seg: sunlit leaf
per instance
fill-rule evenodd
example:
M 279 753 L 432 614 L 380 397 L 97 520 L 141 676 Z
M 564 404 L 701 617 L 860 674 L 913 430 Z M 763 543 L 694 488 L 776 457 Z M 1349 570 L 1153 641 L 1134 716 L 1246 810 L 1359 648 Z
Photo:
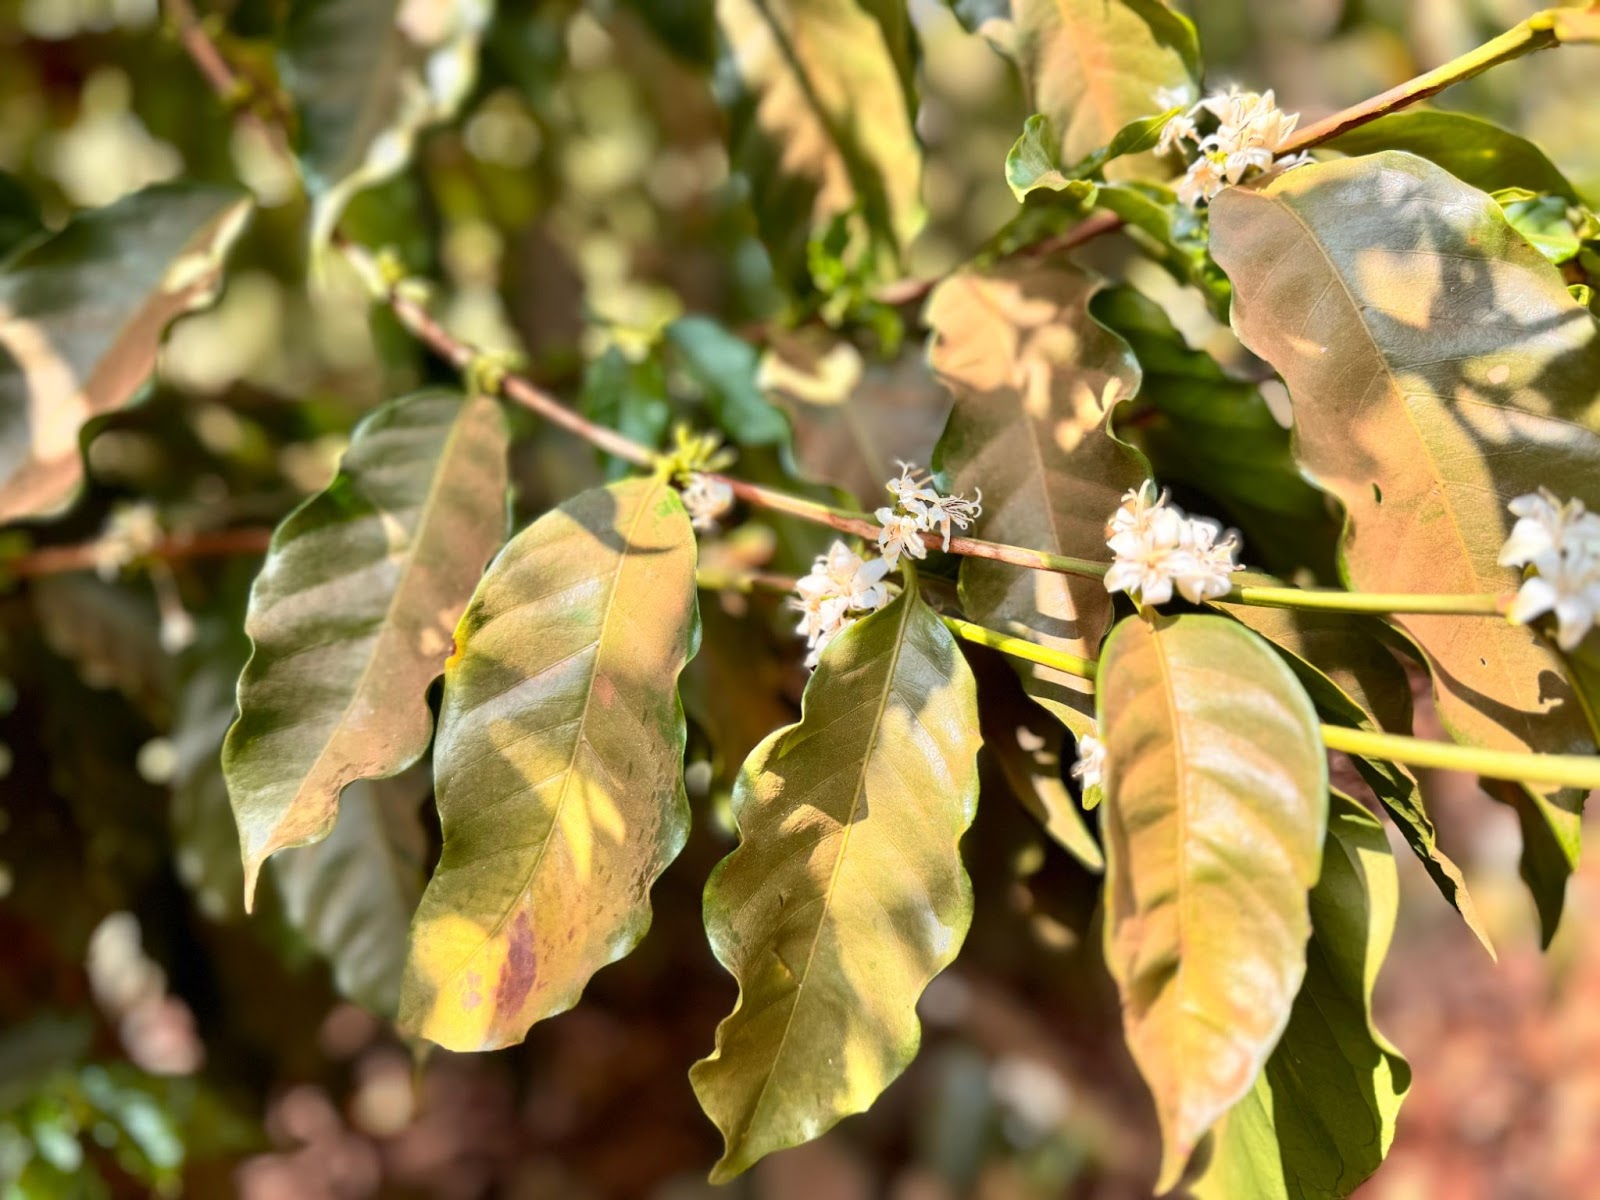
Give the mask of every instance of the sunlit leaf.
M 286 918 L 330 964 L 339 993 L 377 1013 L 391 1016 L 396 1009 L 410 923 L 422 891 L 426 837 L 419 810 L 429 785 L 425 769 L 415 768 L 389 780 L 358 780 L 346 788 L 341 798 L 336 825 L 323 841 L 287 852 L 274 860 L 272 876 L 283 899 Z
M 243 851 L 247 905 L 262 863 L 275 851 L 320 840 L 334 827 L 340 790 L 353 780 L 393 775 L 424 753 L 432 730 L 426 692 L 451 653 L 451 632 L 505 530 L 505 420 L 494 400 L 430 391 L 392 401 L 359 424 L 337 478 L 281 524 L 252 590 L 246 626 L 255 650 L 239 682 L 240 717 L 229 733 L 223 757 Z
M 1283 653 L 1325 720 L 1353 728 L 1410 735 L 1412 731 L 1410 682 L 1404 668 L 1380 638 L 1369 617 L 1242 605 L 1217 605 L 1273 643 Z M 1438 844 L 1437 834 L 1415 775 L 1405 766 L 1378 758 L 1352 756 L 1352 761 L 1437 886 L 1493 958 L 1496 954 L 1487 929 L 1479 916 L 1460 869 Z M 1239 583 L 1277 583 L 1245 574 L 1235 577 Z
M 1209 1166 L 1191 1189 L 1197 1200 L 1343 1200 L 1382 1163 L 1394 1136 L 1397 1114 L 1410 1082 L 1410 1067 L 1372 1022 L 1372 992 L 1393 933 L 1398 909 L 1398 878 L 1382 825 L 1355 802 L 1336 792 L 1330 800 L 1329 826 L 1320 879 L 1310 895 L 1312 934 L 1307 950 L 1306 975 L 1281 1040 L 1249 1094 L 1231 1110 L 1217 1130 Z
M 390 0 L 291 0 L 278 57 L 284 86 L 299 118 L 299 160 L 313 203 L 313 245 L 320 245 L 331 235 L 346 204 L 358 191 L 392 177 L 405 167 L 420 130 L 453 116 L 476 80 L 479 38 L 493 11 L 493 0 L 440 0 L 427 4 Z
M 1285 377 L 1294 403 L 1296 454 L 1314 479 L 1341 499 L 1348 513 L 1341 560 L 1351 588 L 1379 592 L 1501 593 L 1517 587 L 1517 574 L 1495 561 L 1512 522 L 1506 503 L 1543 485 L 1595 507 L 1600 503 L 1600 339 L 1592 315 L 1572 298 L 1559 271 L 1509 227 L 1496 202 L 1419 157 L 1387 152 L 1291 170 L 1260 190 L 1229 188 L 1212 205 L 1213 252 L 1235 284 L 1234 324 L 1242 339 Z M 1429 658 L 1442 720 L 1463 743 L 1518 751 L 1593 752 L 1594 742 L 1555 653 L 1535 631 L 1492 619 L 1407 615 L 1395 618 Z M 1578 858 L 1582 793 L 1540 787 L 1529 794 L 1537 820 L 1523 823 L 1543 844 L 1525 848 L 1530 860 L 1542 863 L 1535 890 L 1546 938 L 1554 934 L 1566 878 Z
M 80 432 L 87 421 L 124 407 L 139 394 L 154 366 L 166 327 L 174 318 L 212 301 L 219 287 L 224 259 L 250 213 L 250 200 L 236 187 L 180 183 L 150 187 L 108 207 L 76 215 L 58 234 L 30 242 L 0 267 L 0 521 L 55 514 L 71 500 L 81 479 Z
M 1149 151 L 1157 145 L 1162 129 L 1182 109 L 1173 108 L 1131 121 L 1117 132 L 1108 143 L 1073 164 L 1063 164 L 1059 157 L 1061 141 L 1048 117 L 1037 113 L 1026 120 L 1023 132 L 1007 155 L 1005 169 L 1007 181 L 1015 197 L 1021 202 L 1036 190 L 1065 191 L 1077 198 L 1092 202 L 1096 188 L 1086 182 L 1109 163 L 1128 155 Z
M 1290 432 L 1276 420 L 1256 385 L 1229 377 L 1206 352 L 1190 349 L 1160 306 L 1129 287 L 1106 288 L 1092 301 L 1091 313 L 1128 342 L 1144 375 L 1137 402 L 1119 412 L 1119 428 L 1150 460 L 1155 477 L 1163 483 L 1189 485 L 1217 502 L 1215 515 L 1240 528 L 1246 537 L 1247 557 L 1283 574 L 1305 566 L 1322 575 L 1331 574 L 1340 523 L 1324 495 L 1305 480 L 1290 450 Z
M 802 720 L 764 740 L 746 763 L 733 798 L 742 844 L 716 868 L 706 889 L 705 916 L 713 951 L 740 983 L 739 1005 L 719 1026 L 715 1051 L 690 1071 L 696 1095 L 727 1141 L 712 1180 L 727 1180 L 771 1152 L 815 1138 L 845 1115 L 865 1110 L 914 1057 L 920 1038 L 915 1003 L 930 979 L 954 959 L 971 919 L 971 889 L 957 849 L 977 799 L 978 720 L 973 679 L 949 632 L 914 592 L 906 592 L 889 607 L 855 624 L 829 646 L 806 691 Z
M 1482 118 L 1456 111 L 1396 111 L 1343 133 L 1323 145 L 1353 156 L 1388 150 L 1406 151 L 1432 161 L 1464 182 L 1487 193 L 1513 187 L 1560 196 L 1574 204 L 1581 198 L 1558 167 L 1531 141 Z
M 983 493 L 984 513 L 973 532 L 986 539 L 1084 558 L 1106 560 L 1105 525 L 1124 493 L 1146 477 L 1140 458 L 1108 431 L 1108 409 L 1139 388 L 1139 369 L 1124 342 L 1095 321 L 1087 310 L 1097 284 L 1070 266 L 1020 259 L 986 269 L 960 271 L 938 287 L 929 302 L 925 320 L 934 333 L 929 353 L 933 370 L 957 398 L 935 460 L 953 490 Z M 1093 657 L 1112 617 L 1111 599 L 1099 579 L 1026 571 L 980 559 L 965 559 L 960 570 L 963 608 L 973 621 L 1005 630 L 1023 625 L 1035 641 L 1082 657 Z M 1077 733 L 1087 728 L 1092 685 L 1055 669 L 1028 665 L 1022 669 L 1030 692 Z
M 1513 189 L 1509 196 L 1503 193 L 1495 197 L 1501 201 L 1504 213 L 1511 226 L 1551 261 L 1558 264 L 1568 261 L 1578 254 L 1581 246 L 1578 232 L 1568 215 L 1570 206 L 1562 196 L 1530 194 L 1524 189 Z
M 1167 619 L 1122 621 L 1108 638 L 1100 667 L 1099 718 L 1109 762 L 1102 816 L 1107 860 L 1106 959 L 1123 997 L 1123 1022 L 1130 1050 L 1155 1100 L 1164 1140 L 1158 1192 L 1174 1186 L 1199 1140 L 1249 1089 L 1282 1033 L 1305 971 L 1309 889 L 1317 880 L 1327 819 L 1327 768 L 1314 708 L 1290 669 L 1255 635 L 1224 617 L 1190 615 Z
M 1195 98 L 1200 56 L 1195 31 L 1188 19 L 1158 0 L 1011 0 L 1013 27 L 1004 39 L 1018 63 L 1034 109 L 1048 118 L 1060 137 L 1059 160 L 1073 164 L 1109 144 L 1128 123 L 1160 112 L 1171 103 L 1190 103 Z M 1113 163 L 1106 173 L 1114 178 L 1159 174 L 1159 167 L 1148 154 Z M 1164 104 L 1156 95 L 1166 89 L 1175 99 Z
M 790 277 L 806 264 L 806 245 L 840 219 L 852 227 L 852 259 L 877 259 L 868 272 L 890 273 L 925 219 L 920 199 L 921 153 L 914 132 L 909 29 L 904 0 L 717 0 L 717 15 L 724 41 L 728 75 L 743 88 L 732 129 L 735 161 L 751 182 L 757 222 L 780 273 Z
M 456 1051 L 492 1048 L 520 1042 L 533 1022 L 571 1007 L 594 972 L 630 951 L 650 925 L 649 888 L 685 843 L 689 816 L 682 775 L 685 728 L 676 679 L 698 644 L 694 534 L 677 495 L 660 480 L 636 478 L 581 493 L 519 533 L 494 561 L 456 631 L 456 652 L 448 664 L 433 765 L 444 850 L 415 917 L 399 1008 L 400 1027 Z

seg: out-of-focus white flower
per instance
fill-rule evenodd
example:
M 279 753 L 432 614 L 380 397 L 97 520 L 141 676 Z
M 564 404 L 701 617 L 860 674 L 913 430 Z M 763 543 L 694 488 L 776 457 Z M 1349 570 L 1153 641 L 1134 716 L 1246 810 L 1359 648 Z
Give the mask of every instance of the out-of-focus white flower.
M 1107 758 L 1105 746 L 1095 735 L 1085 733 L 1078 738 L 1077 749 L 1078 757 L 1071 769 L 1071 773 L 1084 789 L 1104 785 L 1107 774 Z
M 1198 143 L 1200 138 L 1194 118 L 1190 115 L 1181 113 L 1171 117 L 1162 128 L 1156 150 L 1157 154 L 1165 154 L 1180 148 L 1184 140 Z
M 919 534 L 940 531 L 947 551 L 952 535 L 952 526 L 964 530 L 982 514 L 982 489 L 975 489 L 975 499 L 969 500 L 959 493 L 942 497 L 933 486 L 931 477 L 924 478 L 915 465 L 899 461 L 900 475 L 888 481 L 885 487 L 895 499 L 895 506 L 879 508 L 875 514 L 882 528 L 878 536 L 880 550 L 893 568 L 902 552 L 919 559 L 926 557 L 926 547 Z
M 1163 604 L 1171 600 L 1175 588 L 1192 603 L 1225 595 L 1231 587 L 1229 576 L 1236 570 L 1237 534 L 1223 532 L 1219 523 L 1206 518 L 1188 518 L 1162 493 L 1158 494 L 1148 480 L 1140 488 L 1128 491 L 1107 525 L 1107 544 L 1115 558 L 1104 579 L 1108 592 L 1125 591 L 1143 605 Z
M 1507 507 L 1518 518 L 1498 558 L 1502 566 L 1532 567 L 1507 614 L 1514 624 L 1525 624 L 1547 613 L 1556 616 L 1558 645 L 1565 651 L 1575 650 L 1600 617 L 1600 515 L 1590 513 L 1579 499 L 1562 502 L 1546 488 L 1521 496 L 1511 501 Z
M 100 537 L 93 545 L 94 568 L 103 580 L 112 581 L 127 566 L 154 553 L 162 541 L 163 533 L 158 513 L 153 505 L 143 502 L 117 505 L 109 515 Z
M 887 587 L 883 581 L 891 566 L 885 558 L 865 560 L 837 539 L 825 554 L 815 559 L 811 572 L 797 581 L 794 595 L 789 604 L 802 614 L 797 632 L 805 637 L 810 649 L 804 665 L 814 668 L 827 644 L 860 616 L 883 607 L 890 601 Z
M 734 496 L 732 489 L 726 482 L 700 472 L 691 472 L 680 494 L 682 501 L 691 518 L 691 524 L 696 529 L 709 532 L 717 531 L 719 520 L 729 512 L 733 506 Z
M 120 1039 L 130 1058 L 146 1072 L 163 1075 L 188 1075 L 203 1066 L 204 1048 L 197 1036 L 193 1014 L 182 1000 L 167 993 L 166 973 L 144 952 L 138 919 L 130 912 L 114 912 L 103 919 L 90 936 L 85 963 L 92 993 L 103 1012 L 117 1027 Z
M 1201 154 L 1189 167 L 1183 179 L 1179 181 L 1176 191 L 1178 200 L 1190 208 L 1197 208 L 1201 202 L 1208 202 L 1216 196 L 1228 182 L 1223 161 L 1211 154 Z

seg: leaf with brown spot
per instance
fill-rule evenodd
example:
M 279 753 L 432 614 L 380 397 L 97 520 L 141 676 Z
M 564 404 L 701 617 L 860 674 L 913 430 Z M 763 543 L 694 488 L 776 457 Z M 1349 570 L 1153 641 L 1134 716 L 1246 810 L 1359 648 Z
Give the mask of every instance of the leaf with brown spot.
M 732 802 L 741 845 L 716 867 L 704 894 L 707 931 L 715 954 L 740 983 L 739 1003 L 718 1028 L 715 1051 L 692 1068 L 691 1081 L 702 1106 L 724 1134 L 726 1149 L 711 1178 L 725 1182 L 771 1152 L 815 1138 L 846 1115 L 865 1110 L 914 1057 L 921 1036 L 915 1006 L 928 981 L 954 959 L 971 921 L 971 888 L 959 854 L 959 840 L 972 820 L 977 798 L 978 717 L 973 676 L 949 632 L 912 588 L 886 608 L 854 624 L 829 645 L 806 689 L 801 720 L 763 740 L 744 765 Z
M 1105 940 L 1107 963 L 1123 997 L 1123 1025 L 1132 1054 L 1153 1096 L 1164 1139 L 1158 1193 L 1175 1186 L 1198 1142 L 1251 1087 L 1283 1031 L 1305 972 L 1309 889 L 1317 882 L 1327 821 L 1327 769 L 1315 709 L 1289 668 L 1261 639 L 1230 619 L 1187 614 L 1173 619 L 1125 619 L 1108 637 L 1100 668 L 1099 719 L 1108 762 L 1102 818 L 1107 861 Z
M 678 495 L 659 479 L 635 478 L 584 492 L 533 523 L 510 542 L 489 569 L 456 631 L 457 655 L 448 663 L 434 761 L 444 850 L 414 920 L 398 1018 L 401 1028 L 453 1050 L 489 1049 L 520 1042 L 533 1022 L 571 1008 L 594 972 L 628 953 L 649 928 L 649 889 L 685 843 L 689 814 L 682 773 L 686 729 L 676 681 L 698 646 L 694 535 Z
M 452 630 L 505 531 L 507 425 L 496 401 L 431 390 L 390 402 L 360 422 L 335 481 L 289 516 L 277 530 L 252 593 L 245 627 L 255 647 L 239 683 L 239 716 L 225 742 L 223 764 L 240 833 L 248 905 L 263 861 L 280 849 L 319 841 L 334 827 L 340 791 L 353 780 L 394 775 L 423 754 L 433 730 L 426 692 L 450 653 Z
M 1146 478 L 1141 458 L 1109 432 L 1107 398 L 1114 404 L 1138 390 L 1140 370 L 1124 342 L 1093 319 L 1088 308 L 1098 283 L 1068 265 L 1022 260 L 956 273 L 932 294 L 925 319 L 934 333 L 928 356 L 934 371 L 957 398 L 934 460 L 952 489 L 970 494 L 982 488 L 984 511 L 974 531 L 978 537 L 1075 557 L 1106 560 L 1105 525 L 1126 491 Z M 960 578 L 962 605 L 971 620 L 1003 630 L 1023 626 L 1033 641 L 1082 657 L 1093 657 L 1112 619 L 1112 600 L 1099 579 L 1023 570 L 975 557 L 962 562 Z M 1078 734 L 1091 730 L 1092 683 L 1056 670 L 1031 664 L 1019 667 L 1029 692 Z
M 83 474 L 79 443 L 84 424 L 133 402 L 152 372 L 167 326 L 177 317 L 211 302 L 218 291 L 225 258 L 252 211 L 249 196 L 236 187 L 176 182 L 150 187 L 104 208 L 75 215 L 59 233 L 28 243 L 0 268 L 0 522 L 56 514 L 72 500 Z
M 1510 227 L 1496 202 L 1431 163 L 1405 153 L 1387 152 L 1298 168 L 1257 190 L 1231 187 L 1215 200 L 1211 218 L 1213 251 L 1234 284 L 1233 324 L 1242 340 L 1283 375 L 1294 403 L 1295 453 L 1308 473 L 1347 507 L 1341 562 L 1350 587 L 1373 592 L 1500 593 L 1517 587 L 1518 574 L 1495 561 L 1512 524 L 1507 502 L 1542 485 L 1600 508 L 1600 333 L 1591 314 L 1571 296 L 1559 271 Z M 1394 620 L 1421 648 L 1431 668 L 1441 717 L 1454 738 L 1466 744 L 1520 752 L 1592 753 L 1595 744 L 1558 654 L 1533 630 L 1490 619 L 1402 614 Z M 1581 792 L 1531 786 L 1525 816 L 1525 860 L 1547 941 L 1554 932 L 1580 843 Z

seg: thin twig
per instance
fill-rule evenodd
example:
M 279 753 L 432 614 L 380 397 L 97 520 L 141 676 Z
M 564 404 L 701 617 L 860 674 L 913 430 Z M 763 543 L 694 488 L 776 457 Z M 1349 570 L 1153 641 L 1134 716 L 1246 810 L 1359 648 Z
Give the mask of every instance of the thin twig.
M 234 529 L 171 536 L 157 545 L 147 557 L 172 562 L 201 558 L 261 554 L 269 547 L 272 530 L 262 527 L 243 527 Z M 94 569 L 98 563 L 99 541 L 41 548 L 8 559 L 0 559 L 0 576 L 15 578 L 34 578 Z

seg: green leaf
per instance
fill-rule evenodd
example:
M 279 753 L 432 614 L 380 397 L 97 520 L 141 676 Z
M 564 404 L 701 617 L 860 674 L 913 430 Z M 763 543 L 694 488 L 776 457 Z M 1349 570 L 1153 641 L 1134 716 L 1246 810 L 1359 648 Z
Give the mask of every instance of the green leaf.
M 1398 877 L 1382 826 L 1355 801 L 1333 793 L 1321 877 L 1310 895 L 1312 934 L 1307 950 L 1306 975 L 1282 1038 L 1250 1093 L 1230 1111 L 1216 1133 L 1210 1165 L 1191 1188 L 1196 1200 L 1343 1200 L 1381 1164 L 1393 1139 L 1398 1111 L 1410 1081 L 1410 1066 L 1372 1022 L 1372 992 L 1394 931 L 1398 907 Z
M 1107 857 L 1106 959 L 1123 997 L 1123 1023 L 1130 1050 L 1155 1099 L 1164 1142 L 1158 1193 L 1175 1185 L 1199 1140 L 1250 1088 L 1285 1027 L 1305 970 L 1305 944 L 1310 931 L 1306 895 L 1317 879 L 1327 821 L 1327 768 L 1314 707 L 1290 669 L 1258 637 L 1224 617 L 1190 615 L 1150 622 L 1137 618 L 1121 622 L 1108 638 L 1100 666 L 1099 721 L 1108 763 L 1102 818 Z
M 1410 681 L 1403 666 L 1381 639 L 1386 630 L 1368 618 L 1345 614 L 1241 605 L 1215 604 L 1272 643 L 1285 657 L 1325 719 L 1347 727 L 1409 735 L 1412 731 Z M 1353 764 L 1391 817 L 1437 887 L 1493 958 L 1497 956 L 1491 938 L 1477 911 L 1460 869 L 1442 849 L 1416 777 L 1405 766 L 1384 760 L 1352 755 Z M 1278 585 L 1278 581 L 1245 573 L 1234 578 L 1241 584 Z
M 1070 166 L 1063 166 L 1059 157 L 1061 141 L 1047 115 L 1036 114 L 1026 119 L 1022 133 L 1007 155 L 1005 169 L 1008 184 L 1019 203 L 1035 190 L 1066 191 L 1071 199 L 1093 203 L 1097 189 L 1087 181 L 1109 163 L 1127 155 L 1145 152 L 1154 148 L 1165 125 L 1182 108 L 1172 108 L 1131 122 L 1117 132 L 1110 142 Z
M 1094 207 L 1116 214 L 1124 221 L 1124 232 L 1177 280 L 1192 285 L 1201 292 L 1213 314 L 1225 320 L 1231 295 L 1231 286 L 1208 252 L 1206 218 L 1178 202 L 1171 188 L 1137 180 L 1100 185 L 1094 197 Z
M 684 368 L 704 391 L 706 403 L 717 426 L 737 444 L 748 446 L 781 444 L 789 440 L 789 427 L 783 413 L 766 399 L 756 383 L 759 360 L 758 350 L 708 317 L 688 315 L 671 323 L 665 332 L 668 343 L 676 350 Z
M 583 415 L 642 444 L 659 449 L 669 426 L 672 413 L 661 363 L 653 357 L 637 363 L 632 362 L 614 345 L 589 364 L 584 377 L 580 403 Z M 631 463 L 597 451 L 605 467 L 607 480 L 623 479 L 633 468 Z
M 224 767 L 240 833 L 248 907 L 262 863 L 275 851 L 321 840 L 334 827 L 340 790 L 353 780 L 395 775 L 426 751 L 432 727 L 426 692 L 451 653 L 451 632 L 505 530 L 506 421 L 494 400 L 431 390 L 390 402 L 360 422 L 336 480 L 290 515 L 275 533 L 265 563 L 253 586 L 245 625 L 255 650 L 239 682 L 240 715 L 224 746 Z
M 660 479 L 637 478 L 584 492 L 531 524 L 505 547 L 483 580 L 456 632 L 457 651 L 448 664 L 434 756 L 436 792 L 444 839 L 442 855 L 414 920 L 398 1018 L 401 1029 L 457 1051 L 494 1048 L 520 1042 L 533 1022 L 571 1008 L 594 972 L 629 952 L 650 926 L 649 889 L 685 843 L 689 815 L 682 774 L 685 728 L 676 679 L 698 646 L 694 535 L 677 494 Z
M 1063 780 L 1067 730 L 1043 708 L 1018 693 L 1015 681 L 1010 681 L 1011 694 L 1000 694 L 997 689 L 983 692 L 982 721 L 984 748 L 995 760 L 1016 798 L 1040 823 L 1053 840 L 1089 870 L 1099 872 L 1104 870 L 1104 855 L 1079 804 Z M 1093 807 L 1086 795 L 1085 807 Z
M 1174 92 L 1184 104 L 1194 101 L 1199 70 L 1199 51 L 1194 26 L 1159 0 L 1012 0 L 1013 27 L 1007 48 L 1017 61 L 1034 109 L 1045 116 L 1060 135 L 1059 160 L 1076 163 L 1109 144 L 1126 125 L 1163 109 L 1155 94 L 1164 89 Z M 1158 165 L 1147 155 L 1121 161 L 1110 174 L 1119 177 L 1158 174 Z
M 408 929 L 422 891 L 427 840 L 419 809 L 429 789 L 427 771 L 415 768 L 389 780 L 358 780 L 344 790 L 335 827 L 323 841 L 288 852 L 273 861 L 273 878 L 283 899 L 287 919 L 331 965 L 339 993 L 380 1015 L 391 1016 L 396 1009 L 406 950 Z
M 210 302 L 218 291 L 224 259 L 251 212 L 251 200 L 238 188 L 177 182 L 148 188 L 105 208 L 76 215 L 58 234 L 30 242 L 0 267 L 0 521 L 57 514 L 73 497 L 84 472 L 79 449 L 80 430 L 88 421 L 121 408 L 136 398 L 151 372 L 166 328 L 174 318 Z
M 1463 113 L 1415 110 L 1391 113 L 1339 135 L 1322 146 L 1354 156 L 1371 154 L 1386 150 L 1405 151 L 1432 161 L 1468 185 L 1489 193 L 1513 187 L 1557 195 L 1575 204 L 1581 199 L 1567 178 L 1536 144 L 1485 119 Z
M 1430 163 L 1405 153 L 1387 153 L 1308 166 L 1286 173 L 1260 190 L 1230 188 L 1212 206 L 1213 250 L 1235 285 L 1233 323 L 1242 340 L 1283 375 L 1294 401 L 1297 456 L 1310 475 L 1345 504 L 1342 568 L 1352 589 L 1379 592 L 1500 593 L 1518 586 L 1518 574 L 1495 561 L 1512 522 L 1506 503 L 1541 486 L 1600 506 L 1600 340 L 1593 317 L 1572 299 L 1558 270 L 1509 227 L 1496 202 Z M 1462 743 L 1514 751 L 1591 753 L 1595 744 L 1557 656 L 1535 631 L 1490 619 L 1410 615 L 1394 618 L 1428 657 L 1442 720 Z M 1582 793 L 1542 787 L 1529 793 L 1539 821 L 1527 823 L 1542 843 L 1524 852 L 1548 865 L 1536 890 L 1546 938 L 1552 935 L 1579 845 Z
M 1501 202 L 1505 217 L 1512 227 L 1553 263 L 1560 264 L 1576 256 L 1581 245 L 1578 233 L 1568 215 L 1570 205 L 1560 196 L 1539 196 L 1528 194 L 1522 189 L 1513 189 L 1508 196 L 1505 192 L 1495 197 Z
M 808 244 L 821 239 L 838 220 L 849 226 L 847 260 L 861 263 L 867 276 L 892 274 L 925 219 L 920 197 L 922 155 L 913 130 L 915 105 L 905 2 L 896 0 L 716 0 L 725 49 L 724 73 L 741 88 L 731 127 L 733 158 L 751 183 L 754 214 L 780 276 L 793 277 L 806 267 Z
M 1290 432 L 1278 423 L 1255 384 L 1230 378 L 1206 352 L 1191 350 L 1159 305 L 1129 287 L 1103 289 L 1090 305 L 1094 316 L 1127 341 L 1144 375 L 1137 402 L 1121 412 L 1121 429 L 1148 458 L 1159 481 L 1195 487 L 1217 502 L 1228 521 L 1242 529 L 1251 554 L 1277 572 L 1287 574 L 1305 566 L 1322 575 L 1332 571 L 1339 524 L 1325 497 L 1302 476 L 1290 449 Z
M 715 0 L 622 0 L 622 6 L 636 16 L 666 46 L 689 64 L 698 68 L 710 68 L 714 63 L 716 51 Z
M 1108 397 L 1113 405 L 1139 388 L 1139 369 L 1123 341 L 1094 321 L 1088 310 L 1097 283 L 1068 265 L 1015 259 L 991 268 L 959 271 L 937 287 L 929 301 L 925 321 L 933 332 L 928 358 L 935 373 L 957 398 L 934 460 L 952 490 L 983 493 L 984 511 L 975 533 L 987 539 L 1083 558 L 1105 559 L 1105 525 L 1126 491 L 1146 478 L 1140 458 L 1108 430 Z M 1019 624 L 1037 642 L 1082 657 L 1093 657 L 1112 618 L 1112 600 L 1099 580 L 1062 574 L 1031 572 L 975 558 L 962 561 L 960 583 L 963 609 L 974 622 L 1005 630 Z M 1030 664 L 1020 668 L 1029 692 L 1078 734 L 1088 729 L 1093 685 L 1059 671 Z
M 0 172 L 0 262 L 26 242 L 46 231 L 37 205 L 30 192 L 14 177 L 4 172 Z
M 911 586 L 890 606 L 855 624 L 828 647 L 805 692 L 802 721 L 767 737 L 746 762 L 733 798 L 742 844 L 715 869 L 706 889 L 705 916 L 713 951 L 741 985 L 738 1006 L 719 1026 L 715 1051 L 690 1071 L 701 1105 L 725 1135 L 726 1152 L 712 1172 L 713 1182 L 727 1181 L 768 1153 L 815 1138 L 844 1116 L 865 1110 L 914 1057 L 921 1037 L 915 1005 L 927 982 L 954 959 L 971 920 L 971 888 L 959 856 L 959 840 L 973 818 L 977 796 L 978 716 L 973 678 L 953 639 Z
M 285 90 L 299 113 L 299 160 L 313 204 L 312 244 L 319 247 L 329 239 L 347 202 L 360 191 L 394 176 L 406 166 L 418 134 L 429 125 L 451 118 L 469 93 L 476 78 L 479 38 L 492 13 L 493 0 L 443 0 L 425 5 L 393 0 L 291 0 L 280 47 L 279 68 Z

